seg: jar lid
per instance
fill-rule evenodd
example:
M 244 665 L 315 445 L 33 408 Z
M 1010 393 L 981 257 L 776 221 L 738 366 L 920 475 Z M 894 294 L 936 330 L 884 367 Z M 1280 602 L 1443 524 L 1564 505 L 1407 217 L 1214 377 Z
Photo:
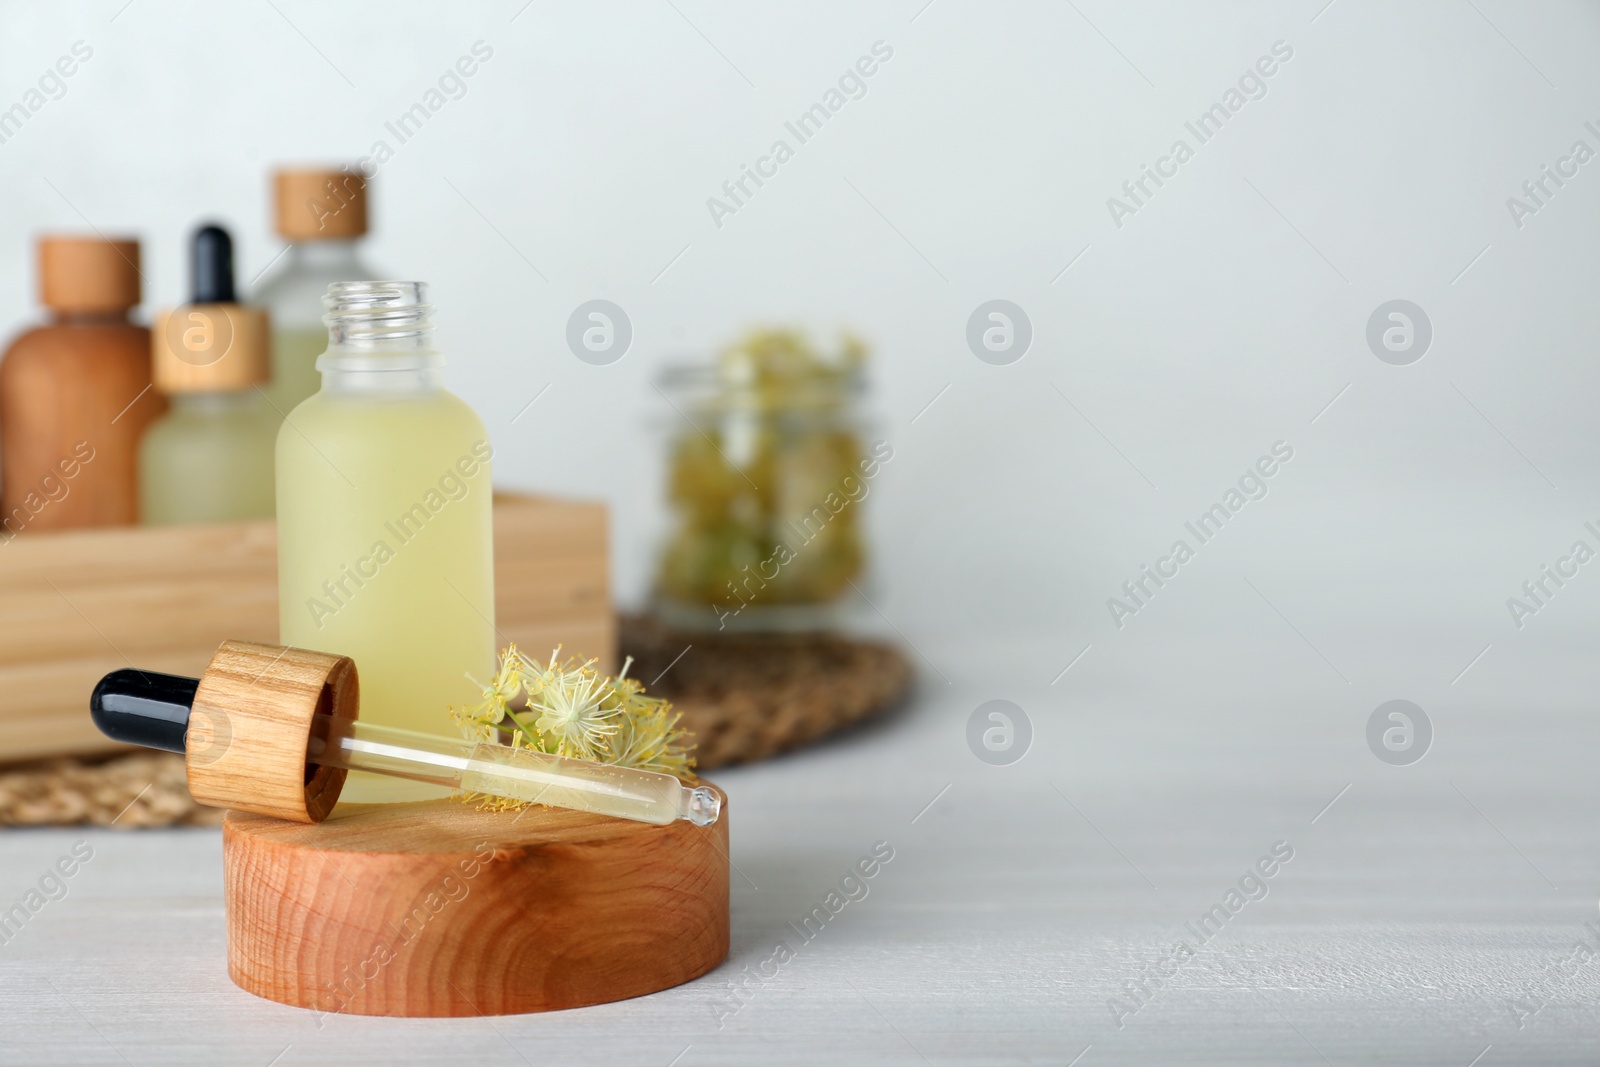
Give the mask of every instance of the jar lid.
M 657 388 L 674 401 L 698 410 L 714 413 L 742 413 L 762 415 L 843 413 L 866 391 L 866 377 L 861 366 L 820 367 L 806 373 L 783 377 L 757 377 L 722 364 L 672 363 L 663 368 L 656 377 Z

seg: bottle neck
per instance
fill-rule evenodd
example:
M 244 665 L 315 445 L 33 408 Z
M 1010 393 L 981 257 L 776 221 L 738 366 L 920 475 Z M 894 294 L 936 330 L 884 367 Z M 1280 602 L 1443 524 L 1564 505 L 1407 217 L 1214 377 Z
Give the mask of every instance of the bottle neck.
M 371 356 L 353 356 L 340 354 L 331 349 L 318 358 L 316 365 L 322 376 L 322 391 L 343 394 L 397 394 L 434 392 L 443 388 L 442 357 L 435 352 L 423 357 L 399 354 L 378 353 Z
M 357 252 L 358 238 L 314 240 L 291 242 L 285 258 L 292 267 L 310 270 L 336 272 L 354 277 L 364 271 L 346 269 L 359 267 Z
M 51 319 L 54 325 L 88 326 L 120 325 L 128 322 L 131 309 L 104 309 L 94 310 L 49 308 Z
M 317 359 L 316 368 L 323 373 L 323 390 L 340 393 L 406 393 L 434 391 L 442 388 L 443 358 L 433 346 L 432 305 L 425 302 L 425 285 L 416 282 L 352 281 L 332 284 L 323 299 L 329 331 L 328 349 Z
M 237 413 L 255 406 L 256 393 L 253 387 L 242 389 L 168 394 L 172 410 L 186 414 L 201 415 L 220 415 Z

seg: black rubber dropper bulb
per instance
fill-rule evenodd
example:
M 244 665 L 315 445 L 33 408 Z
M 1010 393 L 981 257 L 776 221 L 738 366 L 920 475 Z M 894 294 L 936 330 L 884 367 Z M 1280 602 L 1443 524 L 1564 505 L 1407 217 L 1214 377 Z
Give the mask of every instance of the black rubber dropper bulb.
M 198 229 L 193 236 L 191 246 L 191 302 L 195 304 L 236 303 L 232 241 L 229 232 L 216 224 L 207 224 Z
M 193 704 L 199 683 L 197 679 L 132 669 L 121 669 L 105 675 L 93 689 L 89 711 L 95 724 L 109 739 L 129 744 L 179 753 L 185 753 L 185 737 Z

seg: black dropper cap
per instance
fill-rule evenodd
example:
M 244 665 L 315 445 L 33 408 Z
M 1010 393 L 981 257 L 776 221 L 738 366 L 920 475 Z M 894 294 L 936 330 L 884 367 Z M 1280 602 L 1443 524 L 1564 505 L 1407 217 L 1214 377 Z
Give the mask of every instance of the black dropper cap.
M 231 237 L 227 230 L 215 224 L 207 224 L 198 229 L 193 236 L 191 247 L 191 303 L 198 304 L 237 303 L 234 281 L 233 250 Z
M 90 709 L 94 723 L 107 737 L 119 742 L 180 753 L 185 752 L 185 737 L 192 706 L 199 684 L 197 679 L 131 669 L 123 669 L 104 675 L 91 694 Z

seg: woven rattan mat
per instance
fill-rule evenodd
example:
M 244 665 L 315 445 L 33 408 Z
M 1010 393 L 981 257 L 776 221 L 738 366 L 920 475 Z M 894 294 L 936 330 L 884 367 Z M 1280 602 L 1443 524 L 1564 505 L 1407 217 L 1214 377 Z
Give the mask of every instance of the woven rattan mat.
M 0 826 L 91 824 L 127 828 L 220 824 L 223 812 L 195 804 L 187 790 L 183 757 L 173 753 L 139 752 L 98 762 L 69 759 L 54 760 L 0 772 Z
M 645 682 L 650 693 L 670 698 L 683 717 L 682 724 L 696 735 L 699 770 L 758 760 L 803 745 L 888 709 L 902 697 L 911 682 L 911 667 L 904 654 L 889 644 L 825 635 L 727 636 L 674 632 L 642 617 L 621 618 L 621 652 L 635 657 L 629 675 Z M 148 752 L 95 761 L 61 759 L 0 771 L 0 826 L 93 824 L 126 828 L 218 824 L 223 812 L 195 804 L 187 791 L 183 758 L 175 754 Z
M 912 678 L 911 664 L 897 647 L 884 643 L 822 634 L 726 636 L 671 631 L 644 617 L 621 617 L 621 652 L 635 658 L 629 674 L 645 683 L 649 693 L 670 698 L 682 716 L 682 725 L 696 735 L 698 769 L 705 770 L 761 759 L 810 742 L 891 708 L 906 693 Z

